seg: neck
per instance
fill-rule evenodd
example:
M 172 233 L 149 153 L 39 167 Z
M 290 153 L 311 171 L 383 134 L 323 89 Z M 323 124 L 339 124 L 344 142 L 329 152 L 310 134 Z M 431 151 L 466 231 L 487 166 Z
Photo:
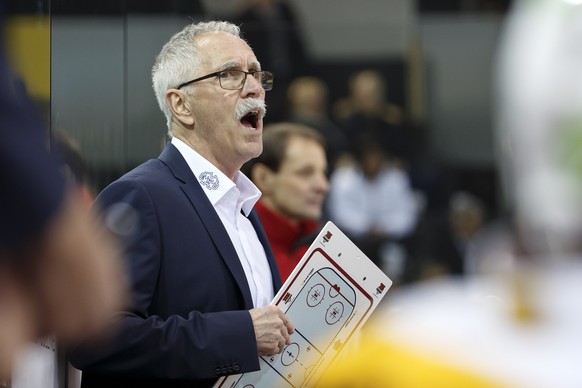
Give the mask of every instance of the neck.
M 287 220 L 290 224 L 294 225 L 298 225 L 300 222 L 300 220 L 295 218 L 291 218 L 287 215 L 284 214 L 280 211 L 278 209 L 274 204 L 272 200 L 268 197 L 264 196 L 261 199 L 261 200 L 264 206 L 273 212 L 279 215 Z
M 186 136 L 178 131 L 173 131 L 174 135 L 173 136 L 182 141 L 208 161 L 216 167 L 230 179 L 234 181 L 235 176 L 242 166 L 235 166 L 233 167 L 226 164 L 218 159 L 213 151 L 205 144 L 199 141 L 195 138 L 190 137 Z

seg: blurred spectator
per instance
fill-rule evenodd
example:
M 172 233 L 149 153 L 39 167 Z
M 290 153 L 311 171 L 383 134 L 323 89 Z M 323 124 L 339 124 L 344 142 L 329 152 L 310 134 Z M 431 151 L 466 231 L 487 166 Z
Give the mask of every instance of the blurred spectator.
M 49 152 L 47 135 L 21 83 L 17 82 L 8 66 L 2 39 L 0 39 L 0 126 L 2 133 L 0 140 L 0 179 L 2 186 L 0 193 L 0 379 L 9 375 L 14 359 L 28 342 L 52 333 L 65 342 L 101 332 L 111 316 L 125 301 L 124 278 L 114 242 L 94 216 L 85 210 L 78 195 L 69 189 L 55 159 Z M 3 2 L 0 2 L 0 28 L 3 24 L 2 11 Z
M 315 129 L 299 124 L 283 122 L 266 126 L 264 130 L 262 154 L 245 165 L 242 169 L 262 192 L 262 197 L 256 205 L 256 209 L 261 219 L 276 259 L 283 283 L 286 280 L 319 231 L 323 202 L 329 188 L 325 150 L 325 140 Z
M 276 86 L 270 93 L 268 102 L 269 114 L 266 119 L 273 122 L 283 120 L 287 117 L 285 93 L 291 80 L 300 75 L 306 74 L 310 65 L 302 35 L 300 22 L 291 3 L 283 0 L 245 0 L 241 6 L 238 14 L 233 17 L 233 22 L 240 25 L 245 39 L 254 50 L 257 58 L 261 58 L 261 64 L 263 69 L 270 71 L 274 74 Z
M 11 388 L 22 388 L 46 386 L 51 381 L 62 382 L 60 376 L 55 375 L 60 371 L 67 370 L 68 387 L 79 387 L 81 380 L 81 372 L 67 364 L 64 354 L 64 350 L 61 349 L 53 335 L 30 344 L 28 348 L 21 354 L 13 370 Z M 85 162 L 79 146 L 74 139 L 62 130 L 53 130 L 50 143 L 52 152 L 59 163 L 67 185 L 71 191 L 77 195 L 86 211 L 89 211 L 94 199 L 94 195 L 88 183 Z
M 362 138 L 372 139 L 383 147 L 384 151 L 390 156 L 407 167 L 410 163 L 412 156 L 411 142 L 409 136 L 405 131 L 403 114 L 402 109 L 389 101 L 387 86 L 384 78 L 379 72 L 371 70 L 364 70 L 355 74 L 350 78 L 349 85 L 350 95 L 347 99 L 336 102 L 334 109 L 336 119 L 342 124 L 349 142 L 353 145 L 361 143 Z
M 391 271 L 387 271 L 389 276 L 398 277 L 404 264 L 405 255 L 402 251 L 406 240 L 415 229 L 421 208 L 417 196 L 411 187 L 407 173 L 398 166 L 391 163 L 381 145 L 373 141 L 365 141 L 360 143 L 357 149 L 357 163 L 337 168 L 331 176 L 331 186 L 328 200 L 329 218 L 351 237 L 367 256 L 381 266 L 382 255 L 394 252 L 393 247 L 397 247 L 399 257 L 386 260 L 397 260 Z
M 474 195 L 467 192 L 460 191 L 453 193 L 450 199 L 447 213 L 437 212 L 427 214 L 420 223 L 411 244 L 411 252 L 408 268 L 410 280 L 426 279 L 433 276 L 460 275 L 465 273 L 470 250 L 474 239 L 484 226 L 486 219 L 485 207 L 482 201 Z
M 328 162 L 329 169 L 328 173 L 331 173 L 335 167 L 336 163 L 349 149 L 347 139 L 339 126 L 330 119 L 328 112 L 328 88 L 324 81 L 316 77 L 308 76 L 302 76 L 293 80 L 289 86 L 287 93 L 290 111 L 289 120 L 295 122 L 302 123 L 315 129 L 323 135 L 326 141 Z

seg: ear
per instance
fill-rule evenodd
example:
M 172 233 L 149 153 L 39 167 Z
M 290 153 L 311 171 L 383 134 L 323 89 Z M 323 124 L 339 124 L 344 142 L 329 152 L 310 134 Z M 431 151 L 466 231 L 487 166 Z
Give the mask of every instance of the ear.
M 272 192 L 272 188 L 274 184 L 275 180 L 275 173 L 269 168 L 265 165 L 261 163 L 256 163 L 253 167 L 251 171 L 251 179 L 259 189 L 264 195 L 268 195 Z
M 184 125 L 189 126 L 193 125 L 194 121 L 191 110 L 190 101 L 186 98 L 186 94 L 176 89 L 171 89 L 166 92 L 166 99 L 167 103 L 175 118 Z

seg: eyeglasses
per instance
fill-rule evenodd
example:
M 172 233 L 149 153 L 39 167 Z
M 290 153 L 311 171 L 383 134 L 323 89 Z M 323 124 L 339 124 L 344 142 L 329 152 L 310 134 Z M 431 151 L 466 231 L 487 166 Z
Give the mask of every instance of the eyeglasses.
M 214 77 L 218 77 L 220 86 L 224 89 L 229 90 L 241 90 L 244 86 L 247 75 L 252 75 L 255 79 L 261 83 L 262 88 L 266 91 L 272 90 L 273 84 L 273 73 L 266 71 L 252 71 L 248 72 L 241 70 L 236 70 L 233 69 L 229 70 L 223 70 L 215 72 L 209 74 L 181 84 L 176 88 L 178 89 L 202 80 Z

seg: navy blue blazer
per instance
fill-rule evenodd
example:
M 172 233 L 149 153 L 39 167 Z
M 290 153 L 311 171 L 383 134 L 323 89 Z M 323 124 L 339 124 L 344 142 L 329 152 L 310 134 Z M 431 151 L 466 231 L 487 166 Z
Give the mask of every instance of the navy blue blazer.
M 133 386 L 144 383 L 166 387 L 181 386 L 195 387 L 210 386 L 222 375 L 248 372 L 260 368 L 253 325 L 248 310 L 253 308 L 252 298 L 244 272 L 236 252 L 220 219 L 193 173 L 177 149 L 169 142 L 158 159 L 149 160 L 110 185 L 98 196 L 97 203 L 109 228 L 122 237 L 133 296 L 132 307 L 122 314 L 119 327 L 110 340 L 76 349 L 70 356 L 72 364 L 83 371 L 83 387 L 102 386 Z M 271 270 L 274 289 L 278 290 L 282 286 L 276 263 L 258 216 L 254 209 L 249 217 L 265 250 Z

